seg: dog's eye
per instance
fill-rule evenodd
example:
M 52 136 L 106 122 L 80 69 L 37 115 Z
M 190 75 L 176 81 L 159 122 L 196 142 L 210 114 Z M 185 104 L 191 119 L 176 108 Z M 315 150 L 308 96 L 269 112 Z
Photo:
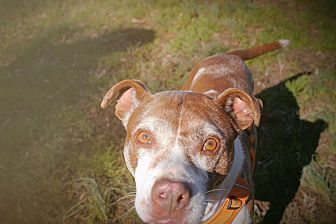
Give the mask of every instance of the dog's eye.
M 141 130 L 142 131 L 138 131 L 136 135 L 136 140 L 141 143 L 144 144 L 151 144 L 152 142 L 152 138 L 151 133 L 147 131 Z
M 219 139 L 218 139 L 214 137 L 210 137 L 212 138 L 208 138 L 204 143 L 203 148 L 204 151 L 214 151 L 218 149 L 219 147 Z

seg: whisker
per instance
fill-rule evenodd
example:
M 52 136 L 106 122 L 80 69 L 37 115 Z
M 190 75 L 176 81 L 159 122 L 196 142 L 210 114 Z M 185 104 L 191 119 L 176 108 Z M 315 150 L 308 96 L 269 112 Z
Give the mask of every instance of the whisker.
M 136 200 L 131 200 L 129 201 L 124 203 L 125 206 L 129 206 L 127 205 L 134 203 L 135 201 Z
M 224 191 L 229 190 L 227 188 L 223 188 L 221 189 L 213 189 L 206 192 L 204 193 L 206 194 L 216 191 Z M 239 184 L 234 184 L 234 186 L 241 188 L 243 188 L 249 190 L 250 190 L 250 188 Z
M 120 219 L 132 211 L 135 207 L 136 206 L 132 206 L 132 207 L 119 217 L 118 219 Z
M 221 189 L 213 189 L 206 192 L 204 193 L 206 194 L 216 191 L 225 191 L 229 189 L 223 189 L 225 188 Z
M 234 184 L 235 186 L 245 189 L 250 190 L 250 188 L 239 184 Z
M 128 195 L 124 196 L 109 204 L 112 205 L 122 200 L 130 197 L 134 197 L 134 195 Z

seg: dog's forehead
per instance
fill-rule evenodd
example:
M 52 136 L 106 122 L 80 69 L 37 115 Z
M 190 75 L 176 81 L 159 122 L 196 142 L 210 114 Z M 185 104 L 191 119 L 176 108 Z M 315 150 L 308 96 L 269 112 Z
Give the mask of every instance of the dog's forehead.
M 230 128 L 231 126 L 228 118 L 222 110 L 215 103 L 213 99 L 205 95 L 188 91 L 167 91 L 156 94 L 151 101 L 146 104 L 141 106 L 138 118 L 133 127 L 136 129 L 142 128 L 151 130 L 155 132 L 159 130 L 166 131 L 166 135 L 170 131 L 175 132 L 178 130 L 180 135 L 186 135 L 197 128 L 199 134 L 205 131 L 214 133 L 219 131 L 224 132 L 220 129 Z
M 184 91 L 173 91 L 169 92 L 163 92 L 156 95 L 151 103 L 148 107 L 147 115 L 156 117 L 165 118 L 169 117 L 176 119 L 181 117 L 176 115 L 191 116 L 189 118 L 200 117 L 204 114 L 202 112 L 208 108 L 215 108 L 213 100 L 205 95 L 192 92 Z

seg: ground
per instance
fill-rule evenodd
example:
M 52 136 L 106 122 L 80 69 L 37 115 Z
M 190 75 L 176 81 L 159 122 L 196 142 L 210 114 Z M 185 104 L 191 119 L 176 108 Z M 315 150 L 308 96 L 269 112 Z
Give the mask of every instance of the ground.
M 188 73 L 198 61 L 211 54 L 250 47 L 284 38 L 289 39 L 291 44 L 287 49 L 267 54 L 247 62 L 255 77 L 255 94 L 264 101 L 264 108 L 259 134 L 256 174 L 256 198 L 271 202 L 271 208 L 262 223 L 332 223 L 336 218 L 336 136 L 336 63 L 336 8 L 332 0 L 320 2 L 308 1 L 214 1 L 80 1 L 2 0 L 0 4 L 0 143 L 0 218 L 5 223 L 140 223 L 133 209 L 134 183 L 124 164 L 122 156 L 124 129 L 113 113 L 113 107 L 104 111 L 100 109 L 99 104 L 106 91 L 118 81 L 129 78 L 141 79 L 153 92 L 181 87 Z

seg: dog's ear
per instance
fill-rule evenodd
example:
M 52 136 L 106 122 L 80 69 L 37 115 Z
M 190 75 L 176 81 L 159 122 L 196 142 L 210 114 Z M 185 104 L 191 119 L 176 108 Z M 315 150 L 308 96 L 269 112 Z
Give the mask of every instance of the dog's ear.
M 234 88 L 231 88 L 226 90 L 215 99 L 216 103 L 222 107 L 232 120 L 233 125 L 237 132 L 239 132 L 249 127 L 254 123 L 257 127 L 259 125 L 262 107 L 262 101 L 238 89 Z
M 136 80 L 123 80 L 112 87 L 106 94 L 101 102 L 101 106 L 104 110 L 112 101 L 115 96 L 119 93 L 122 93 L 116 104 L 115 109 L 115 114 L 123 123 L 125 127 L 128 122 L 128 119 L 136 107 L 142 102 L 147 100 L 151 98 L 151 95 L 146 87 L 140 81 Z

